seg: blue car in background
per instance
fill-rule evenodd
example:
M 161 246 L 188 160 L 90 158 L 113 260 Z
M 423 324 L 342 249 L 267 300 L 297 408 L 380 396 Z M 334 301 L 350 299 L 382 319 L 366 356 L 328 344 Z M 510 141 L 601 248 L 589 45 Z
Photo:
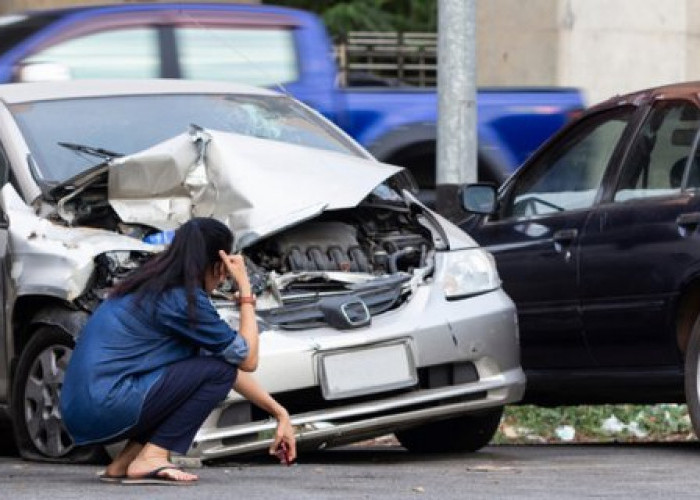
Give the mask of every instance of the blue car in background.
M 157 77 L 233 81 L 281 89 L 319 111 L 363 145 L 381 161 L 407 167 L 424 190 L 433 188 L 435 184 L 437 97 L 435 89 L 378 86 L 340 87 L 338 69 L 333 58 L 333 49 L 324 26 L 318 17 L 308 12 L 280 7 L 219 4 L 163 3 L 81 7 L 30 12 L 0 18 L 0 82 L 92 78 L 144 78 Z M 563 88 L 500 88 L 480 90 L 478 94 L 479 179 L 500 183 L 544 141 L 584 107 L 579 90 Z

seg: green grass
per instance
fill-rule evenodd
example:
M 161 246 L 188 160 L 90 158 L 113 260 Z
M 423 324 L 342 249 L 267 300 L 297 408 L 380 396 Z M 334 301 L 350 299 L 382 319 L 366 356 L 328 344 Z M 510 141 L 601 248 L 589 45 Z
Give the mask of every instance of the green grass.
M 657 405 L 617 405 L 573 406 L 546 408 L 526 405 L 507 407 L 499 429 L 491 444 L 543 443 L 562 442 L 604 442 L 693 440 L 695 438 L 686 406 L 677 404 L 661 404 Z

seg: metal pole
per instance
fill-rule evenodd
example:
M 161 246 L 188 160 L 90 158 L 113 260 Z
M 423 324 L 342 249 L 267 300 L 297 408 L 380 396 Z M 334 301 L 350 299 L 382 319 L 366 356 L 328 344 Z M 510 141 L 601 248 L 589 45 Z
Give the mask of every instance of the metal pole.
M 436 209 L 451 220 L 456 220 L 463 216 L 457 195 L 460 184 L 477 181 L 477 149 L 476 60 L 476 0 L 438 0 L 438 118 L 437 141 L 436 190 Z

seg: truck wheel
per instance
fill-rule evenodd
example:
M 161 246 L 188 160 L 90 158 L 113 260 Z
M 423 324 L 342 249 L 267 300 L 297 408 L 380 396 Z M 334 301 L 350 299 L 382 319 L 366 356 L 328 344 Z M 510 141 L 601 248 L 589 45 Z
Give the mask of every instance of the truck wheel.
M 689 413 L 693 427 L 696 436 L 700 436 L 700 316 L 695 322 L 690 337 L 686 351 L 685 358 L 685 395 Z
M 14 380 L 11 401 L 11 409 L 17 444 L 21 456 L 27 459 L 73 463 L 103 463 L 107 457 L 102 447 L 76 447 L 62 423 L 59 404 L 60 393 L 65 373 L 74 345 L 74 339 L 62 329 L 52 326 L 45 326 L 38 329 L 29 341 L 21 353 Z
M 403 446 L 412 452 L 430 453 L 445 452 L 474 452 L 487 445 L 490 441 L 498 428 L 503 412 L 503 407 L 474 415 L 468 415 L 452 419 L 433 422 L 409 429 L 396 432 L 396 436 Z

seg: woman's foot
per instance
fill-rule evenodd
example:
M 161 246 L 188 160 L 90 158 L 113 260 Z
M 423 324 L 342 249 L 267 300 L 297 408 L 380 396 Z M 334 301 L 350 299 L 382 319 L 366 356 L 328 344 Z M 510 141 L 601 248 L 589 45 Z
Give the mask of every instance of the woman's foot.
M 161 479 L 166 481 L 181 482 L 194 482 L 199 479 L 197 475 L 184 471 L 174 464 L 166 463 L 157 464 L 149 462 L 145 462 L 133 467 L 129 467 L 127 474 L 126 479 Z
M 198 480 L 198 476 L 184 471 L 169 461 L 169 452 L 165 449 L 152 444 L 148 442 L 128 466 L 126 473 L 127 478 L 134 479 L 148 478 L 153 479 L 162 479 L 167 481 L 180 482 L 193 482 Z

